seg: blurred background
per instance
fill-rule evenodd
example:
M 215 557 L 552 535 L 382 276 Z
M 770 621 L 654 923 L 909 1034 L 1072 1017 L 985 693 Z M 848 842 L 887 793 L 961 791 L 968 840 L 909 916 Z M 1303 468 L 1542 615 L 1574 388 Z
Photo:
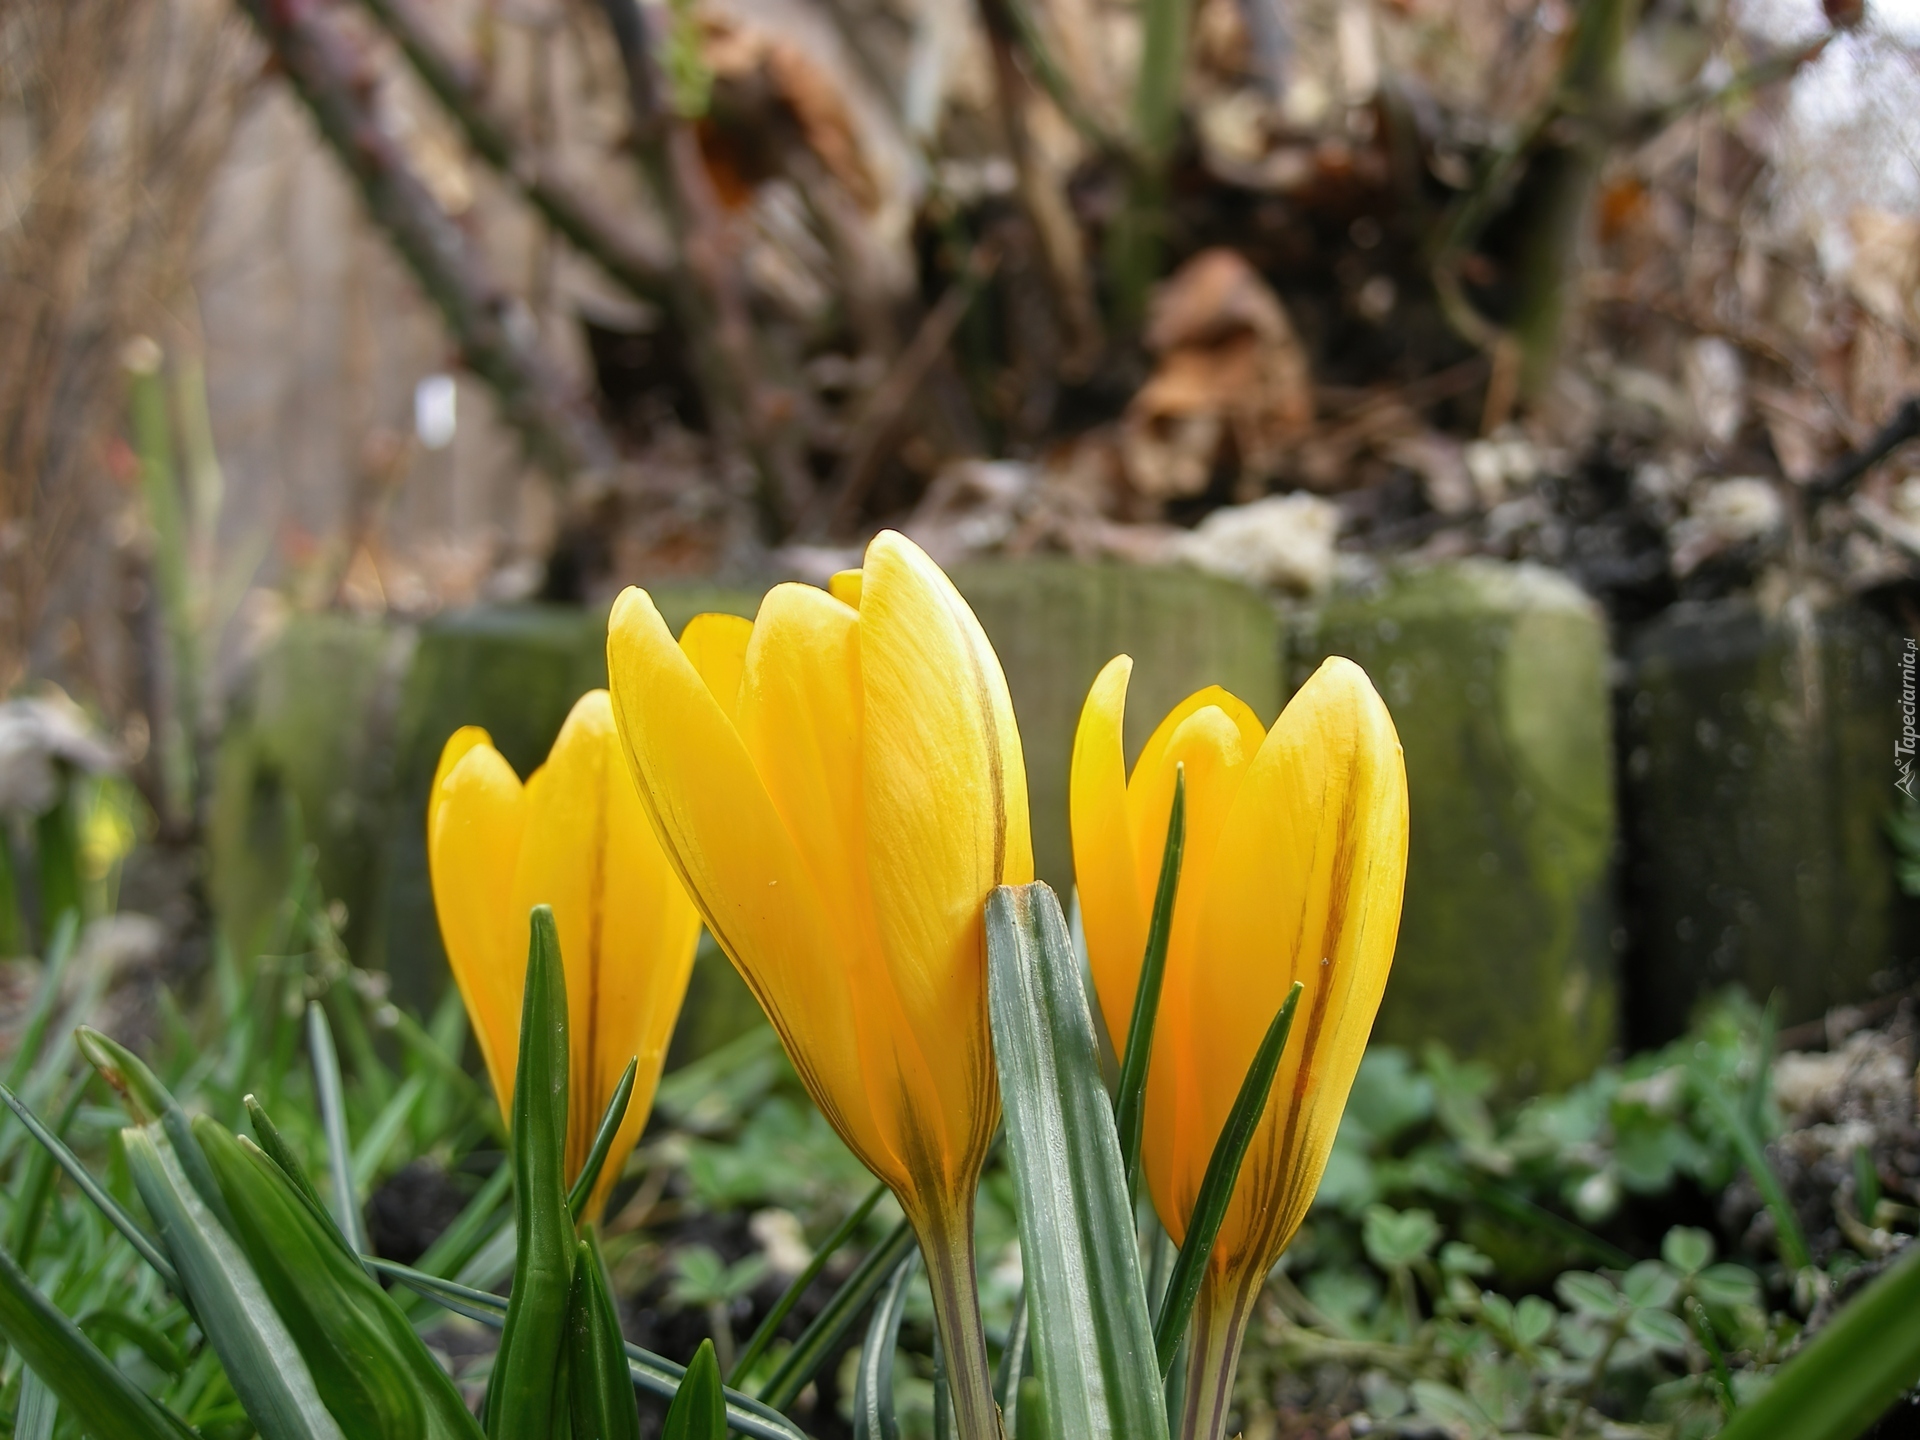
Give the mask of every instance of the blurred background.
M 647 585 L 672 623 L 851 565 L 878 527 L 903 529 L 953 572 L 1004 659 L 1027 746 L 1040 872 L 1067 894 L 1066 759 L 1085 686 L 1114 652 L 1136 656 L 1130 743 L 1192 688 L 1222 682 L 1269 719 L 1322 656 L 1365 663 L 1404 738 L 1414 811 L 1406 922 L 1380 1026 L 1375 1111 L 1328 1181 L 1341 1214 L 1413 1198 L 1466 1227 L 1461 1192 L 1404 1163 L 1417 1133 L 1640 1254 L 1679 1219 L 1770 1254 L 1780 1227 L 1703 1110 L 1633 1089 L 1702 1036 L 1763 1078 L 1777 1048 L 1827 1063 L 1765 1121 L 1817 1254 L 1883 1259 L 1845 1225 L 1895 1235 L 1920 1199 L 1912 1013 L 1920 956 L 1920 809 L 1914 789 L 1920 538 L 1920 4 L 1892 0 L 12 0 L 0 20 L 0 957 L 0 1047 L 36 1046 L 54 1001 L 129 1039 L 192 1050 L 247 1004 L 256 969 L 311 995 L 349 978 L 374 1017 L 444 1013 L 449 986 L 424 875 L 424 794 L 446 735 L 479 722 L 524 776 L 604 667 L 605 608 L 623 585 Z M 722 1316 L 762 1279 L 723 1265 L 779 1246 L 744 1226 L 781 1125 L 833 1151 L 756 1050 L 764 1084 L 703 1121 L 690 1076 L 629 1228 L 676 1202 L 714 1245 L 669 1310 Z M 766 1033 L 712 947 L 702 951 L 673 1063 L 693 1067 Z M 460 1173 L 418 1110 L 362 1177 L 370 1195 L 416 1162 Z M 1333 1281 L 1313 1314 L 1390 1325 Z M 388 1197 L 398 1216 L 434 1213 L 418 1174 Z M 816 1231 L 832 1203 L 778 1193 Z M 753 1141 L 765 1094 L 792 1110 Z M 1552 1248 L 1501 1277 L 1551 1276 Z M 67 913 L 74 963 L 47 960 Z

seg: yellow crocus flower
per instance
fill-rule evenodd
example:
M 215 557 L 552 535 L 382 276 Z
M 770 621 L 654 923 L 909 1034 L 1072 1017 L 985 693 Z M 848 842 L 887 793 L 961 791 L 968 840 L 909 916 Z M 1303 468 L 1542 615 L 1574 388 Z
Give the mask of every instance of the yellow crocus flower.
M 829 590 L 785 583 L 765 595 L 754 621 L 712 614 L 694 619 L 677 645 L 646 592 L 629 588 L 611 612 L 608 663 L 621 738 L 657 834 L 716 939 L 759 999 L 810 1094 L 852 1150 L 898 1196 L 927 1254 L 963 1437 L 996 1434 L 971 1268 L 973 1193 L 999 1111 L 986 1001 L 983 905 L 994 886 L 1030 882 L 1033 868 L 1022 749 L 1001 667 L 971 610 L 938 567 L 905 537 L 885 531 L 869 544 L 863 570 L 836 575 Z
M 584 1214 L 597 1221 L 647 1118 L 690 971 L 701 922 L 654 837 L 621 755 L 609 694 L 596 689 L 576 702 L 543 764 L 523 784 L 480 727 L 457 730 L 444 747 L 428 803 L 428 854 L 433 892 L 445 947 L 503 1114 L 511 1114 L 531 908 L 543 903 L 553 907 L 568 991 L 570 1059 L 566 1163 L 570 1177 L 579 1174 L 611 1094 L 630 1059 L 639 1059 L 633 1097 Z
M 1127 776 L 1121 729 L 1132 660 L 1122 655 L 1107 665 L 1091 688 L 1075 739 L 1070 796 L 1074 857 L 1085 935 L 1101 1007 L 1116 1046 L 1125 1046 L 1179 766 L 1186 770 L 1186 839 L 1147 1082 L 1142 1161 L 1153 1203 L 1171 1238 L 1182 1241 L 1214 1146 L 1262 1038 L 1294 981 L 1305 986 L 1264 1117 L 1247 1153 L 1198 1301 L 1183 1434 L 1205 1438 L 1221 1434 L 1245 1319 L 1265 1277 L 1299 1227 L 1318 1185 L 1388 977 L 1397 935 L 1407 854 L 1408 804 L 1402 751 L 1386 707 L 1359 666 L 1341 658 L 1326 660 L 1268 731 L 1245 704 L 1218 686 L 1199 691 L 1166 715 Z

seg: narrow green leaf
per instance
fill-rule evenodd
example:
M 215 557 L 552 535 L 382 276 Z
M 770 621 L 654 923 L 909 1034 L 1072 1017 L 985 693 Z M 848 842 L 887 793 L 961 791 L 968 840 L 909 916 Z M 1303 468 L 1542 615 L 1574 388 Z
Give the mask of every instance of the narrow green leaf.
M 596 1241 L 590 1233 L 577 1243 L 569 1323 L 572 1440 L 639 1440 L 639 1418 L 632 1379 L 627 1365 L 617 1310 Z M 715 1435 L 725 1435 L 724 1408 L 716 1375 L 713 1390 L 719 1425 Z
M 6 1078 L 8 1089 L 18 1088 L 39 1058 L 45 1035 L 58 1005 L 68 962 L 74 952 L 78 929 L 78 914 L 67 910 L 59 918 L 45 950 L 42 981 L 19 1036 Z
M 1018 1398 L 1018 1386 L 1025 1370 L 1029 1315 L 1024 1284 L 1017 1296 L 1006 1342 L 996 1372 L 994 1393 L 996 1402 L 1002 1409 L 1004 1427 L 1011 1433 L 1014 1427 Z
M 702 1342 L 679 1387 L 664 1422 L 661 1440 L 726 1440 L 727 1416 L 723 1401 L 721 1380 L 715 1349 L 710 1338 Z
M 13 1228 L 10 1249 L 23 1268 L 29 1265 L 47 1212 L 55 1193 L 56 1161 L 52 1151 L 42 1147 L 33 1151 L 24 1175 L 19 1181 L 14 1197 Z M 53 1133 L 63 1138 L 77 1111 L 85 1091 L 85 1076 L 71 1087 L 67 1100 L 60 1109 Z
M 52 1156 L 72 1181 L 147 1263 L 176 1294 L 183 1291 L 172 1265 L 138 1223 L 110 1193 L 106 1191 L 64 1143 L 5 1085 L 0 1085 L 0 1098 L 20 1120 L 30 1135 Z
M 1713 1077 L 1704 1077 L 1699 1086 L 1710 1112 L 1726 1135 L 1758 1189 L 1776 1227 L 1776 1242 L 1782 1259 L 1795 1274 L 1812 1265 L 1811 1253 L 1795 1209 L 1766 1155 L 1762 1136 L 1749 1124 L 1746 1112 L 1736 1107 Z
M 481 1433 L 458 1392 L 392 1299 L 343 1246 L 328 1219 L 263 1151 L 202 1116 L 194 1128 L 237 1221 L 236 1238 L 306 1362 L 326 1409 L 358 1440 L 480 1440 Z
M 757 1329 L 735 1362 L 730 1379 L 735 1385 L 742 1380 L 776 1335 L 780 1324 L 821 1273 L 832 1256 L 849 1240 L 887 1191 L 884 1184 L 877 1184 L 866 1197 L 842 1222 L 815 1253 L 807 1266 L 793 1280 Z
M 1155 1343 L 1160 1376 L 1170 1373 L 1202 1282 L 1212 1247 L 1231 1201 L 1246 1151 L 1265 1111 L 1280 1058 L 1284 1051 L 1303 984 L 1296 980 L 1279 1009 L 1247 1073 L 1209 1159 L 1155 1328 Z
M 354 1149 L 351 1170 L 355 1193 L 371 1185 L 427 1089 L 428 1079 L 423 1072 L 408 1077 L 382 1109 Z
M 579 1176 L 575 1180 L 568 1196 L 568 1207 L 571 1218 L 577 1224 L 596 1184 L 614 1140 L 627 1112 L 637 1072 L 637 1056 L 630 1059 L 609 1101 Z
M 546 1440 L 553 1432 L 556 1391 L 573 1276 L 574 1236 L 566 1195 L 564 1152 L 568 1103 L 568 1017 L 564 970 L 552 910 L 543 904 L 532 909 L 518 1061 L 512 1105 L 512 1131 L 517 1249 L 507 1317 L 488 1392 L 486 1433 L 495 1440 Z
M 264 1440 L 345 1440 L 339 1427 L 321 1401 L 305 1361 L 251 1265 L 189 1181 L 168 1138 L 144 1127 L 122 1130 L 128 1166 L 146 1209 L 154 1218 L 207 1335 L 248 1415 Z
M 77 1319 L 80 1329 L 98 1344 L 101 1336 L 116 1338 L 133 1344 L 158 1368 L 171 1375 L 182 1375 L 188 1367 L 188 1359 L 168 1337 L 152 1325 L 120 1310 L 107 1308 L 89 1311 Z
M 354 1254 L 364 1254 L 368 1249 L 359 1206 L 354 1189 L 351 1146 L 346 1122 L 344 1089 L 337 1051 L 326 1012 L 318 1001 L 309 1001 L 306 1018 L 309 1051 L 315 1077 L 316 1095 L 328 1151 L 332 1198 L 331 1207 L 334 1221 Z
M 383 1260 L 369 1259 L 369 1266 L 449 1310 L 495 1329 L 504 1327 L 507 1303 L 496 1295 Z M 733 1431 L 760 1440 L 807 1440 L 804 1434 L 792 1421 L 762 1401 L 730 1389 L 724 1391 L 728 1425 Z M 685 1374 L 685 1368 L 629 1342 L 622 1345 L 634 1385 L 669 1401 L 675 1396 Z
M 822 1366 L 866 1306 L 910 1255 L 916 1253 L 917 1242 L 909 1222 L 903 1220 L 858 1266 L 803 1333 L 759 1391 L 759 1399 L 778 1410 L 790 1405 Z
M 221 1225 L 231 1225 L 225 1201 L 192 1134 L 187 1115 L 169 1091 L 137 1056 L 104 1034 L 85 1026 L 77 1027 L 74 1037 L 86 1060 L 121 1097 L 138 1124 L 145 1126 L 157 1121 L 172 1149 L 173 1156 L 200 1202 L 209 1208 Z
M 1130 1196 L 1135 1189 L 1143 1130 L 1145 1090 L 1184 849 L 1185 811 L 1184 763 L 1176 765 L 1176 780 L 1156 894 L 1115 1099 L 1115 1124 L 1121 1151 L 1126 1185 Z
M 893 1392 L 893 1372 L 899 1332 L 905 1312 L 906 1296 L 916 1268 L 911 1257 L 898 1267 L 871 1316 L 857 1366 L 854 1385 L 853 1440 L 897 1440 L 898 1428 Z
M 476 1247 L 485 1237 L 511 1187 L 512 1165 L 503 1162 L 484 1183 L 455 1219 L 417 1260 L 416 1268 L 430 1274 L 445 1275 L 470 1259 Z
M 1139 1266 L 1133 1211 L 1084 991 L 1058 901 L 1048 886 L 1036 884 L 995 889 L 986 909 L 989 1011 L 1005 1113 L 1006 1137 L 1016 1195 L 1037 1373 L 1055 1432 L 1076 1437 L 1160 1440 L 1168 1431 Z
M 30 1368 L 22 1371 L 12 1440 L 51 1440 L 58 1415 L 58 1399 Z
M 1920 1381 L 1920 1243 L 1911 1243 L 1889 1268 L 1843 1306 L 1834 1318 L 1777 1372 L 1765 1394 L 1736 1410 L 1720 1434 L 1722 1440 L 1850 1440 L 1862 1434 L 1904 1393 Z
M 243 1103 L 262 1149 L 323 1221 L 326 1228 L 343 1252 L 357 1261 L 359 1257 L 339 1228 L 298 1158 L 274 1125 L 265 1109 L 251 1093 L 243 1097 Z
M 195 1440 L 192 1431 L 147 1396 L 32 1284 L 11 1257 L 0 1251 L 0 1332 L 92 1440 Z

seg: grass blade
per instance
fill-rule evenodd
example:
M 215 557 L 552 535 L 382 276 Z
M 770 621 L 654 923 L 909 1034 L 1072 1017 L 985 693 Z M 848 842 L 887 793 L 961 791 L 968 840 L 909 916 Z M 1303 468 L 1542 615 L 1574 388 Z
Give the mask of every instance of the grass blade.
M 74 1324 L 37 1289 L 8 1255 L 0 1252 L 0 1332 L 92 1440 L 195 1440 L 194 1433 L 141 1391 Z
M 567 1197 L 568 1210 L 573 1221 L 577 1224 L 591 1195 L 620 1126 L 627 1112 L 637 1072 L 637 1056 L 630 1059 L 609 1101 L 581 1171 Z
M 703 1339 L 679 1387 L 664 1422 L 661 1440 L 725 1440 L 728 1425 L 716 1352 L 711 1339 Z
M 417 1073 L 408 1077 L 383 1108 L 354 1151 L 351 1170 L 355 1194 L 371 1185 L 427 1089 L 428 1081 L 425 1074 Z
M 512 1166 L 504 1162 L 495 1170 L 456 1218 L 419 1258 L 416 1268 L 430 1274 L 445 1275 L 451 1270 L 455 1271 L 470 1258 L 510 1190 L 512 1179 Z
M 567 1202 L 564 1157 L 569 1098 L 568 1000 L 556 926 L 550 907 L 540 904 L 531 910 L 528 965 L 524 984 L 519 1055 L 512 1104 L 512 1155 L 517 1245 L 507 1318 L 488 1391 L 487 1430 L 493 1440 L 544 1440 L 553 1433 L 555 1407 L 573 1279 L 575 1237 Z
M 56 1161 L 52 1152 L 43 1146 L 33 1152 L 18 1186 L 14 1202 L 13 1233 L 10 1239 L 11 1252 L 23 1268 L 29 1265 L 55 1189 Z M 74 1119 L 84 1095 L 86 1080 L 84 1074 L 72 1087 L 66 1100 L 60 1108 L 53 1133 L 62 1138 Z
M 47 1029 L 57 1008 L 67 964 L 74 951 L 78 930 L 78 915 L 70 910 L 61 914 L 46 948 L 42 982 L 22 1030 L 5 1079 L 8 1089 L 18 1088 L 38 1059 Z
M 1019 1216 L 1036 1369 L 1052 1431 L 1063 1436 L 1162 1440 L 1167 1424 L 1140 1273 L 1132 1202 L 1126 1186 L 1112 1110 L 1101 1074 L 1091 1018 L 1061 910 L 1051 890 L 1039 883 L 993 891 L 986 910 L 990 1020 L 1005 1113 L 1005 1130 Z
M 730 1380 L 736 1384 L 749 1373 L 753 1364 L 771 1343 L 781 1323 L 818 1277 L 834 1254 L 849 1240 L 887 1191 L 884 1184 L 877 1184 L 866 1197 L 842 1222 L 815 1253 L 808 1265 L 793 1280 L 754 1333 L 734 1364 Z
M 568 1336 L 573 1436 L 595 1440 L 639 1440 L 639 1418 L 631 1379 L 626 1362 L 618 1313 L 602 1259 L 590 1231 L 577 1243 Z M 712 1399 L 716 1418 L 713 1435 L 724 1440 L 725 1414 L 715 1374 Z M 676 1409 L 686 1397 L 684 1393 L 675 1400 Z M 671 1417 L 666 1432 L 673 1433 Z
M 917 1242 L 909 1223 L 903 1220 L 861 1263 L 805 1331 L 760 1390 L 759 1399 L 778 1410 L 790 1404 L 812 1378 L 866 1306 L 904 1262 L 916 1252 Z
M 1769 1389 L 1760 1398 L 1738 1409 L 1720 1432 L 1721 1440 L 1854 1440 L 1920 1379 L 1920 1243 L 1911 1243 L 1892 1266 L 1847 1303 L 1805 1347 L 1779 1368 Z
M 916 1268 L 910 1255 L 907 1262 L 898 1267 L 873 1312 L 859 1357 L 854 1385 L 853 1440 L 897 1440 L 898 1428 L 893 1396 L 893 1370 L 908 1289 Z
M 58 1399 L 30 1368 L 22 1372 L 12 1440 L 51 1440 L 58 1415 Z
M 362 1219 L 354 1190 L 352 1157 L 345 1112 L 344 1087 L 332 1031 L 324 1009 L 318 1001 L 310 1001 L 307 1010 L 308 1043 L 315 1078 L 316 1096 L 328 1149 L 332 1196 L 331 1210 L 336 1224 L 355 1254 L 364 1254 L 368 1249 Z
M 128 1166 L 144 1204 L 158 1224 L 208 1338 L 245 1409 L 264 1440 L 345 1440 L 340 1429 L 320 1399 L 311 1373 L 260 1280 L 232 1238 L 195 1191 L 167 1140 L 142 1127 L 122 1131 Z
M 1232 1198 L 1244 1157 L 1267 1105 L 1280 1058 L 1284 1051 L 1303 984 L 1296 980 L 1279 1009 L 1252 1062 L 1209 1159 L 1155 1328 L 1155 1346 L 1161 1378 L 1170 1373 L 1202 1282 L 1210 1253 Z
M 1025 1365 L 1028 1335 L 1028 1312 L 1024 1284 L 1016 1299 L 1007 1339 L 996 1373 L 995 1382 L 995 1401 L 1002 1408 L 1003 1422 L 1007 1429 L 1012 1430 L 1019 1385 Z
M 275 1164 L 321 1219 L 341 1249 L 357 1261 L 359 1257 L 338 1227 L 297 1157 L 273 1124 L 265 1109 L 252 1094 L 247 1094 L 242 1101 L 263 1151 Z
M 451 1311 L 494 1329 L 504 1326 L 507 1304 L 501 1297 L 385 1260 L 369 1259 L 368 1266 Z M 761 1440 L 808 1440 L 795 1424 L 763 1401 L 730 1389 L 723 1392 L 727 1407 L 727 1423 L 734 1432 Z M 623 1346 L 635 1386 L 669 1400 L 676 1394 L 686 1372 L 685 1368 L 629 1342 Z
M 1184 849 L 1185 815 L 1184 763 L 1176 766 L 1176 779 L 1158 884 L 1115 1099 L 1115 1122 L 1128 1194 L 1134 1193 L 1143 1131 L 1145 1090 Z
M 0 1085 L 0 1098 L 21 1121 L 28 1133 L 52 1156 L 69 1178 L 173 1291 L 178 1295 L 182 1288 L 172 1265 L 138 1223 L 92 1175 L 64 1143 L 5 1085 Z
M 480 1440 L 480 1432 L 458 1391 L 389 1295 L 342 1246 L 324 1211 L 313 1204 L 263 1151 L 203 1116 L 195 1119 L 195 1132 L 237 1219 L 234 1237 L 296 1345 L 329 1412 L 359 1440 Z

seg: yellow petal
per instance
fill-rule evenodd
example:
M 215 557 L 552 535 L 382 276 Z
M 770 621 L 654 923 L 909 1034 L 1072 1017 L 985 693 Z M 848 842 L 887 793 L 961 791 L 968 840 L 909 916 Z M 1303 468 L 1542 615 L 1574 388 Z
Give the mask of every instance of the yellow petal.
M 665 1041 L 682 998 L 698 932 L 698 917 L 658 849 L 625 768 L 607 692 L 595 690 L 577 701 L 543 765 L 527 783 L 527 827 L 512 891 L 518 944 L 526 945 L 528 911 L 537 903 L 552 906 L 567 980 L 570 1030 L 570 1100 L 566 1158 L 568 1176 L 579 1173 L 610 1095 L 629 1058 L 639 1056 L 642 1067 L 622 1134 L 629 1142 L 609 1155 L 597 1193 L 604 1199 L 644 1122 Z
M 1173 795 L 1176 758 L 1168 754 L 1175 735 L 1190 717 L 1207 708 L 1218 709 L 1239 731 L 1247 757 L 1257 752 L 1267 733 L 1250 707 L 1217 684 L 1193 693 L 1167 713 L 1141 750 L 1128 787 L 1127 804 L 1140 891 L 1149 907 L 1157 885 Z M 1193 777 L 1189 776 L 1189 834 L 1192 828 L 1194 798 Z
M 608 657 L 613 703 L 623 748 L 655 835 L 716 939 L 766 1010 L 812 1096 L 856 1153 L 886 1179 L 895 1176 L 890 1153 L 865 1110 L 845 1100 L 862 1092 L 851 987 L 837 954 L 838 936 L 808 869 L 722 703 L 671 637 L 646 592 L 629 588 L 616 602 L 610 620 Z
M 462 746 L 460 758 L 448 766 L 445 758 L 429 804 L 428 852 L 430 876 L 443 942 L 504 1115 L 509 1113 L 517 1051 L 521 988 L 524 976 L 526 919 L 522 913 L 516 929 L 512 907 L 512 885 L 526 819 L 526 795 L 512 768 L 472 727 L 457 733 L 447 747 Z
M 863 582 L 863 572 L 857 568 L 837 572 L 829 578 L 828 590 L 833 597 L 855 610 L 859 608 Z
M 745 655 L 753 627 L 751 622 L 742 617 L 723 613 L 704 613 L 694 617 L 683 630 L 680 642 L 681 649 L 704 680 L 724 713 L 731 718 L 735 715 Z
M 490 733 L 482 727 L 469 725 L 458 728 L 448 739 L 440 756 L 430 788 L 428 823 L 431 831 L 433 811 L 438 799 L 442 783 L 454 767 L 473 749 L 483 745 L 492 748 Z
M 1123 654 L 1110 661 L 1096 678 L 1088 694 L 1075 735 L 1070 774 L 1070 815 L 1075 879 L 1091 969 L 1109 1033 L 1117 1050 L 1124 1051 L 1148 930 L 1152 899 L 1139 890 L 1135 849 L 1127 808 L 1127 779 L 1123 743 L 1124 708 L 1133 661 Z
M 1207 1027 L 1188 1060 L 1193 1100 L 1181 1123 L 1182 1140 L 1152 1187 L 1163 1213 L 1187 1214 L 1209 1153 L 1263 1032 L 1294 979 L 1306 985 L 1267 1111 L 1247 1157 L 1215 1254 L 1217 1267 L 1231 1273 L 1265 1273 L 1303 1218 L 1320 1178 L 1385 985 L 1396 939 L 1405 870 L 1408 816 L 1404 767 L 1391 718 L 1362 670 L 1347 660 L 1329 659 L 1289 705 L 1250 764 L 1216 850 L 1197 941 L 1191 992 L 1193 1024 Z
M 1032 861 L 1023 757 L 1004 676 L 977 620 L 944 574 L 916 545 L 892 532 L 881 532 L 867 550 L 859 623 L 864 712 L 864 782 L 868 865 L 877 927 L 911 1038 L 917 1042 L 938 1096 L 921 1098 L 910 1110 L 930 1125 L 924 1144 L 955 1184 L 971 1174 L 998 1114 L 986 1015 L 983 906 L 994 886 L 1031 881 Z
M 1255 721 L 1250 744 L 1246 722 L 1218 701 L 1224 698 L 1250 718 L 1251 712 L 1222 690 L 1201 693 L 1216 702 L 1189 709 L 1169 731 L 1164 727 L 1135 771 L 1130 797 L 1136 789 L 1148 793 L 1147 811 L 1158 814 L 1162 796 L 1169 817 L 1175 774 L 1184 768 L 1186 780 L 1186 821 L 1182 863 L 1148 1082 L 1143 1153 L 1151 1165 L 1162 1166 L 1169 1146 L 1180 1142 L 1182 1118 L 1191 1112 L 1194 1067 L 1209 1047 L 1208 1017 L 1195 1009 L 1193 976 L 1197 968 L 1215 959 L 1198 942 L 1199 921 L 1205 912 L 1220 838 L 1261 738 Z M 1162 820 L 1158 846 L 1139 848 L 1154 851 L 1151 867 L 1156 882 L 1164 850 L 1166 820 Z M 1148 874 L 1147 856 L 1141 855 L 1138 874 Z

